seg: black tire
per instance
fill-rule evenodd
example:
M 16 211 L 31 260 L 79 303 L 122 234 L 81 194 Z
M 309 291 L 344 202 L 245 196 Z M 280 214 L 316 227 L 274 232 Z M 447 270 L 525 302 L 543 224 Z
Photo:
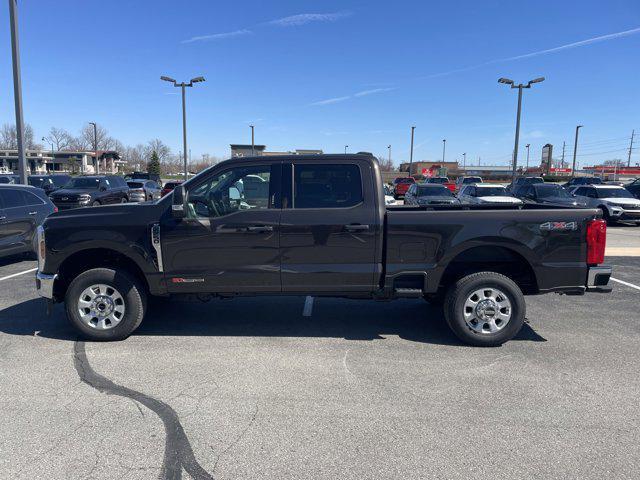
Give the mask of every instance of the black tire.
M 135 278 L 126 272 L 114 270 L 109 268 L 96 268 L 84 272 L 76 277 L 68 287 L 65 297 L 65 306 L 68 319 L 72 325 L 86 339 L 101 341 L 121 340 L 126 338 L 139 327 L 145 315 L 147 304 L 146 291 Z M 109 329 L 99 330 L 88 325 L 81 320 L 78 304 L 80 296 L 84 290 L 95 284 L 103 284 L 113 287 L 121 294 L 125 309 L 123 317 L 118 324 Z
M 602 212 L 602 217 L 605 221 L 607 225 L 612 225 L 616 222 L 611 219 L 607 208 L 602 206 L 601 205 L 600 209 Z
M 121 203 L 125 204 L 123 203 L 128 203 L 128 201 L 127 197 L 122 197 L 121 202 Z
M 101 204 L 101 202 L 97 200 L 95 201 L 93 201 L 91 205 L 92 206 L 100 206 Z
M 526 305 L 523 294 L 518 285 L 506 276 L 493 272 L 479 272 L 463 277 L 449 288 L 445 297 L 444 310 L 445 319 L 456 336 L 465 343 L 475 346 L 488 347 L 499 346 L 517 335 L 524 323 L 526 311 Z M 484 288 L 497 288 L 507 297 L 511 305 L 511 317 L 503 328 L 495 332 L 477 332 L 468 325 L 464 317 L 465 302 L 475 291 Z

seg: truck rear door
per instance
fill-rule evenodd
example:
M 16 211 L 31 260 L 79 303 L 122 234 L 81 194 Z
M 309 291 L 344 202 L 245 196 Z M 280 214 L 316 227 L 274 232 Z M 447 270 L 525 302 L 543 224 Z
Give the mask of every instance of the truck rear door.
M 280 226 L 281 275 L 283 292 L 368 292 L 372 290 L 376 281 L 374 275 L 376 244 L 380 227 L 376 212 L 376 198 L 371 164 L 360 160 L 331 162 L 311 159 L 302 159 L 283 163 L 283 207 Z

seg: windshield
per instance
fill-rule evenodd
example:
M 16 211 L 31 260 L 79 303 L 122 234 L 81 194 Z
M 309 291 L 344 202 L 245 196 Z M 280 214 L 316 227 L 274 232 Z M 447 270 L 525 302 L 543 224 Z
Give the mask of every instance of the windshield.
M 130 188 L 143 188 L 144 184 L 141 182 L 128 181 L 127 183 Z
M 448 179 L 444 177 L 437 177 L 433 178 L 427 179 L 427 183 L 439 184 L 443 184 L 448 182 Z
M 418 186 L 416 195 L 422 197 L 444 196 L 449 197 L 453 196 L 450 190 L 445 187 L 436 187 Z
M 599 188 L 595 190 L 597 191 L 598 198 L 635 198 L 630 192 L 623 188 Z
M 522 185 L 536 184 L 540 183 L 544 183 L 544 180 L 540 177 L 527 177 L 519 179 L 518 179 L 517 183 L 518 183 Z
M 69 180 L 68 176 L 61 175 L 57 176 L 55 175 L 51 177 L 50 178 L 51 183 L 52 182 L 55 187 L 61 187 L 65 185 Z
M 42 177 L 29 177 L 28 180 L 28 184 L 32 186 L 39 187 L 41 187 L 45 182 L 46 178 Z
M 415 183 L 415 180 L 411 177 L 407 177 L 409 178 L 402 178 L 396 179 L 396 183 Z
M 482 183 L 482 179 L 479 177 L 467 177 L 463 179 L 463 184 L 480 183 Z
M 481 187 L 483 188 L 478 187 L 476 193 L 476 197 L 495 196 L 510 196 L 506 191 L 505 187 L 499 186 L 493 187 Z
M 540 198 L 558 197 L 559 198 L 572 198 L 568 191 L 559 185 L 550 185 L 540 188 L 540 187 L 536 189 L 537 196 Z
M 100 178 L 94 178 L 87 177 L 83 178 L 75 178 L 69 181 L 65 186 L 65 188 L 70 189 L 97 189 L 100 182 Z

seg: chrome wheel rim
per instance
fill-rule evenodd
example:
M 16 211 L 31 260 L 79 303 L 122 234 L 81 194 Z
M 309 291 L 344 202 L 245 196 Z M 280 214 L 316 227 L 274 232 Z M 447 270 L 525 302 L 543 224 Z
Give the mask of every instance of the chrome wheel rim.
M 512 308 L 511 303 L 507 295 L 499 289 L 491 287 L 474 290 L 468 297 L 464 305 L 464 318 L 467 325 L 470 329 L 479 334 L 494 334 L 504 329 L 511 319 L 512 313 Z
M 112 286 L 104 284 L 94 284 L 87 288 L 80 294 L 77 305 L 80 318 L 83 323 L 91 328 L 99 330 L 106 330 L 114 328 L 121 322 L 124 317 L 125 311 L 125 303 L 121 294 Z

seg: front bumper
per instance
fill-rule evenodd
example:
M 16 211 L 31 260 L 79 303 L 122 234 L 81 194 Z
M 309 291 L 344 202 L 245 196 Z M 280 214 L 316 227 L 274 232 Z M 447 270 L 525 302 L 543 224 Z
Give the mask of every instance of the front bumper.
M 54 283 L 58 276 L 57 274 L 45 274 L 38 271 L 36 275 L 36 286 L 39 296 L 49 299 L 53 299 Z
M 593 266 L 588 268 L 587 283 L 587 291 L 590 292 L 607 293 L 611 291 L 612 287 L 608 285 L 612 272 L 612 266 Z

